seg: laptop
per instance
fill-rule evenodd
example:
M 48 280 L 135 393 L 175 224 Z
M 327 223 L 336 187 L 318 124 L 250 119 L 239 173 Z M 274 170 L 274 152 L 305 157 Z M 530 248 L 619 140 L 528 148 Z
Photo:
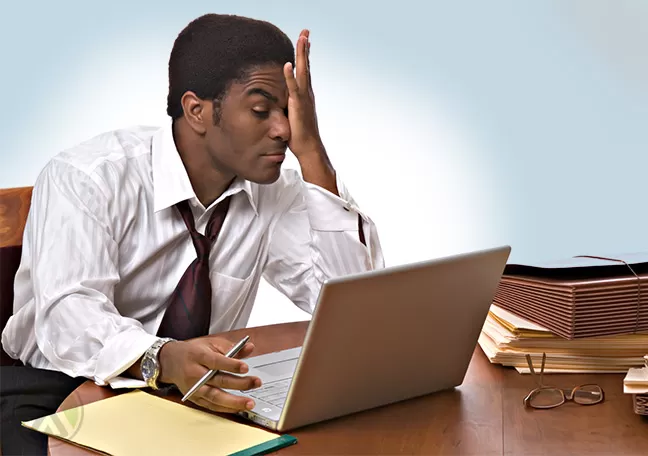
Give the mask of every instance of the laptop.
M 508 245 L 495 248 L 334 278 L 323 284 L 302 346 L 296 348 L 248 358 L 249 374 L 260 377 L 264 385 L 254 390 L 244 391 L 227 390 L 231 393 L 253 398 L 257 404 L 253 410 L 239 412 L 242 416 L 268 429 L 281 432 L 459 386 L 464 378 L 511 249 Z

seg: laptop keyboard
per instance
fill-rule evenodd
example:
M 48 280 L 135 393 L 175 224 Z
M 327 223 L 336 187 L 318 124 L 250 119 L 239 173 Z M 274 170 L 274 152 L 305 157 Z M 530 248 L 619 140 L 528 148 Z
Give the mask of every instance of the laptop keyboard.
M 278 407 L 282 407 L 285 401 L 292 378 L 288 378 L 286 379 L 265 384 L 259 388 L 248 392 L 248 395 L 261 400 Z

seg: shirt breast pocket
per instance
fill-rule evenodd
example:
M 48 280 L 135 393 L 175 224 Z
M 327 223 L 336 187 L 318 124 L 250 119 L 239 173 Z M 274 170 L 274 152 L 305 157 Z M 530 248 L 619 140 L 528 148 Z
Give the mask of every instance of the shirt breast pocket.
M 218 260 L 212 266 L 210 277 L 213 292 L 211 307 L 212 311 L 210 329 L 211 334 L 245 327 L 251 313 L 267 254 L 268 247 L 264 234 L 260 239 L 256 239 L 252 236 L 244 238 L 242 243 L 235 248 L 219 252 Z
M 211 272 L 212 292 L 210 334 L 227 331 L 245 326 L 251 312 L 254 302 L 255 293 L 254 288 L 258 280 L 255 269 L 248 277 L 243 279 L 226 275 L 218 272 Z

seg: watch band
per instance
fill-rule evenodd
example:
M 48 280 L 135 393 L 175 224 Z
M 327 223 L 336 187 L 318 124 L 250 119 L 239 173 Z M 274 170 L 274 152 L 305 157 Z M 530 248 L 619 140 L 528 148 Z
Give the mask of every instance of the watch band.
M 155 341 L 144 354 L 141 364 L 141 370 L 143 379 L 145 380 L 148 386 L 155 390 L 159 389 L 157 380 L 160 373 L 159 352 L 163 345 L 175 339 L 169 338 L 162 338 Z

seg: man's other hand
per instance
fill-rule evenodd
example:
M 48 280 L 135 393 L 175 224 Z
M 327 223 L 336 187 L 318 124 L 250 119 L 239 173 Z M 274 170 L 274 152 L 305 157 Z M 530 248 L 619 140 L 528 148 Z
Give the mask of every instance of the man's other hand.
M 225 354 L 234 346 L 231 342 L 219 336 L 212 335 L 184 341 L 173 341 L 165 344 L 161 349 L 159 354 L 160 368 L 160 376 L 158 380 L 163 383 L 175 384 L 184 396 L 209 369 L 220 370 L 212 379 L 193 393 L 189 400 L 200 406 L 216 412 L 235 413 L 244 410 L 250 410 L 254 407 L 254 403 L 251 399 L 233 395 L 222 390 L 227 389 L 244 391 L 260 387 L 262 381 L 257 377 L 233 375 L 247 373 L 249 369 L 246 363 L 237 358 L 226 358 Z M 239 353 L 237 357 L 244 358 L 250 355 L 254 348 L 253 344 L 248 342 Z

